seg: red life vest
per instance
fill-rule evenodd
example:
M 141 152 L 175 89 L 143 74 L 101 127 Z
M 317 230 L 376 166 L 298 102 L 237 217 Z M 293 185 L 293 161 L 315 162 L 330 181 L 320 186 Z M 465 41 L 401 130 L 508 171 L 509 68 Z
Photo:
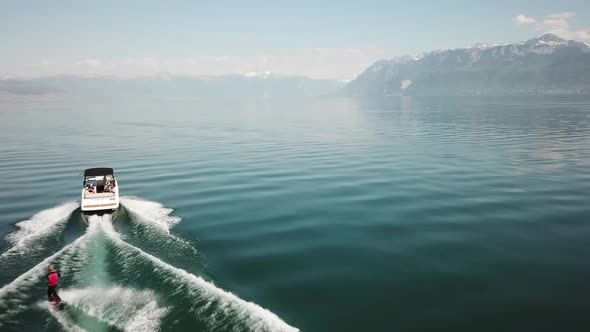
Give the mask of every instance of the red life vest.
M 48 285 L 51 286 L 57 286 L 58 284 L 58 272 L 56 271 L 48 274 L 48 281 L 49 281 Z

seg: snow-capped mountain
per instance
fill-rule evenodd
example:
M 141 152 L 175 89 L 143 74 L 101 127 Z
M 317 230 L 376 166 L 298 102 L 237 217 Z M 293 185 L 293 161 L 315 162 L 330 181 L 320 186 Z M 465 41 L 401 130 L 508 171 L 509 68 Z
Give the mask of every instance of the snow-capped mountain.
M 264 71 L 266 72 L 250 72 L 243 74 L 243 77 L 252 78 L 261 78 L 265 79 L 275 75 L 268 71 Z
M 400 62 L 398 58 L 390 60 L 381 60 L 372 65 L 356 79 L 348 84 L 345 89 L 349 94 L 358 95 L 435 94 L 462 94 L 515 93 L 559 92 L 563 90 L 590 91 L 590 47 L 583 43 L 571 40 L 566 40 L 552 34 L 547 34 L 523 42 L 510 44 L 496 44 L 476 43 L 473 47 L 428 52 L 414 58 L 404 57 L 405 61 Z
M 500 46 L 504 46 L 505 44 L 486 43 L 480 43 L 482 42 L 474 44 L 469 48 L 474 49 L 478 49 L 483 50 L 493 48 Z

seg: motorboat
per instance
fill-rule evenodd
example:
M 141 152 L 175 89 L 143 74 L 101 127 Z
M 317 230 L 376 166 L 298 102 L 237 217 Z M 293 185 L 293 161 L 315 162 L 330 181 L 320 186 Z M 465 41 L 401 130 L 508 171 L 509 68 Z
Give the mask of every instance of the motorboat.
M 120 203 L 119 198 L 119 187 L 112 168 L 89 168 L 84 171 L 84 175 L 83 186 L 81 194 L 81 210 L 83 213 L 92 214 L 110 213 L 115 212 L 118 208 Z

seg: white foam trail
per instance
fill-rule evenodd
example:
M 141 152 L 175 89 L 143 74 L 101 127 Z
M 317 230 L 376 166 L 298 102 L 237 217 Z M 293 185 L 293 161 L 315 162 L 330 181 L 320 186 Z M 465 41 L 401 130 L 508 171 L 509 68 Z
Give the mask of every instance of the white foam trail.
M 200 277 L 196 276 L 162 261 L 151 254 L 145 252 L 140 249 L 129 244 L 122 240 L 117 232 L 115 232 L 110 223 L 100 223 L 106 235 L 121 248 L 137 254 L 148 260 L 153 264 L 174 274 L 177 281 L 190 284 L 209 302 L 219 301 L 220 308 L 218 308 L 221 314 L 235 314 L 237 319 L 241 321 L 247 321 L 250 329 L 257 331 L 299 331 L 296 328 L 289 325 L 272 312 L 261 307 L 254 303 L 243 300 L 231 293 L 225 291 L 206 281 Z M 214 330 L 227 329 L 223 319 L 218 319 L 220 315 L 212 315 L 210 323 Z M 208 308 L 206 307 L 199 311 L 203 312 Z
M 174 209 L 168 208 L 157 202 L 144 200 L 134 197 L 124 197 L 120 199 L 122 204 L 128 212 L 130 212 L 132 221 L 148 227 L 152 230 L 156 230 L 157 234 L 152 234 L 150 239 L 161 241 L 163 239 L 162 235 L 176 243 L 180 243 L 184 248 L 196 253 L 196 249 L 187 241 L 180 238 L 172 234 L 170 230 L 173 227 L 181 221 L 180 217 L 171 215 Z
M 48 265 L 55 262 L 58 258 L 65 254 L 68 254 L 70 250 L 74 250 L 79 246 L 83 246 L 90 236 L 95 233 L 100 229 L 97 223 L 93 223 L 88 228 L 87 233 L 48 257 L 26 272 L 22 274 L 10 283 L 3 286 L 0 290 L 0 308 L 5 310 L 0 312 L 0 328 L 2 325 L 2 321 L 11 315 L 18 313 L 27 308 L 21 304 L 28 296 L 20 291 L 25 290 L 41 280 L 40 279 L 46 275 Z
M 57 310 L 50 305 L 46 302 L 39 302 L 38 305 L 40 307 L 47 310 L 57 321 L 65 331 L 70 332 L 88 332 L 86 330 L 76 324 L 76 323 L 68 314 L 61 310 Z
M 64 275 L 71 276 L 71 280 L 77 280 L 84 271 L 84 268 L 87 263 L 88 259 L 88 240 L 82 241 L 62 254 L 59 259 L 59 263 L 58 267 L 60 272 Z
M 125 326 L 124 330 L 132 332 L 135 331 L 155 331 L 159 330 L 160 323 L 161 319 L 169 310 L 165 308 L 158 308 L 157 303 L 153 301 L 148 303 L 135 314 Z
M 121 197 L 121 202 L 127 210 L 139 218 L 145 223 L 152 227 L 157 229 L 165 233 L 170 234 L 170 229 L 175 225 L 181 221 L 181 218 L 177 216 L 172 216 L 173 209 L 168 208 L 157 202 L 144 200 L 134 197 Z
M 10 249 L 0 255 L 0 259 L 17 254 L 22 254 L 30 251 L 36 249 L 36 246 L 31 245 L 32 243 L 48 236 L 64 228 L 67 221 L 74 210 L 79 206 L 78 203 L 70 202 L 39 212 L 29 219 L 17 223 L 18 230 L 7 235 L 6 240 L 13 245 Z
M 52 255 L 46 258 L 41 262 L 34 267 L 29 270 L 18 277 L 10 283 L 0 288 L 0 301 L 8 292 L 15 292 L 21 289 L 26 288 L 31 286 L 39 280 L 39 278 L 45 275 L 47 270 L 48 265 L 54 261 L 58 257 L 72 248 L 78 245 L 86 239 L 86 235 L 83 235 L 75 241 L 68 245 L 64 247 Z
M 25 297 L 18 291 L 30 287 L 39 281 L 42 276 L 46 273 L 48 265 L 54 261 L 55 259 L 68 250 L 84 240 L 84 236 L 74 242 L 48 257 L 31 269 L 24 273 L 8 284 L 0 288 L 0 308 L 4 309 L 0 314 L 0 328 L 3 324 L 1 323 L 8 317 L 19 312 L 23 309 L 22 302 Z M 7 295 L 11 295 L 10 297 L 6 298 Z
M 89 256 L 92 252 L 89 248 L 91 241 L 87 240 L 80 243 L 66 252 L 60 257 L 59 263 L 59 269 L 62 274 L 71 276 L 73 280 L 78 280 L 86 270 Z M 106 214 L 102 216 L 94 215 L 89 215 L 88 222 L 89 226 L 87 230 L 88 238 L 93 237 L 99 233 L 98 230 L 101 228 L 97 225 L 102 221 L 107 222 L 112 222 L 112 215 Z
M 168 308 L 162 308 L 157 305 L 157 297 L 153 292 L 144 290 L 138 290 L 114 286 L 115 287 L 103 288 L 69 289 L 61 291 L 60 295 L 68 307 L 74 307 L 104 323 L 125 331 L 155 331 L 159 330 L 161 318 L 168 312 Z

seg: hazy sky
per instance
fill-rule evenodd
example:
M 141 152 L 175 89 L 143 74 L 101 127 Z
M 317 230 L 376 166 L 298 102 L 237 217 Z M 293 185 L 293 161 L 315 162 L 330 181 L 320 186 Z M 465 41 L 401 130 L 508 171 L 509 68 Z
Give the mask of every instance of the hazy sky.
M 548 32 L 590 43 L 590 1 L 357 1 L 258 1 L 254 0 L 238 1 L 33 1 L 3 1 L 0 5 L 0 76 L 40 76 L 61 74 L 112 75 L 126 76 L 149 75 L 163 72 L 192 75 L 210 75 L 269 71 L 274 73 L 302 75 L 319 78 L 351 79 L 376 60 L 405 54 L 416 55 L 422 52 L 437 49 L 466 47 L 478 42 L 517 42 Z

